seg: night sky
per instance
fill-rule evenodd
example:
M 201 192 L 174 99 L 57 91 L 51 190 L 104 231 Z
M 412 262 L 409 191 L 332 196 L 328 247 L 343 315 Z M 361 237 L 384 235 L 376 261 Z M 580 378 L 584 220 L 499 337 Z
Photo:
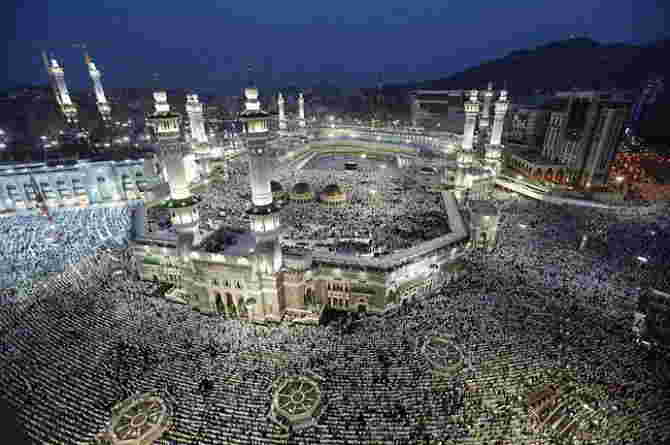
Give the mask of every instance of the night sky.
M 153 73 L 159 73 L 161 86 L 193 89 L 226 94 L 236 92 L 245 81 L 247 64 L 253 64 L 258 86 L 277 87 L 293 84 L 305 87 L 328 81 L 346 87 L 373 85 L 381 71 L 386 82 L 400 82 L 443 77 L 486 60 L 503 56 L 510 51 L 566 38 L 571 34 L 586 34 L 597 41 L 642 43 L 666 36 L 664 0 L 575 0 L 441 1 L 358 0 L 313 1 L 291 0 L 240 1 L 206 0 L 178 1 L 129 0 L 59 1 L 25 0 L 2 18 L 4 30 L 8 35 L 8 66 L 0 80 L 0 89 L 22 84 L 46 84 L 47 80 L 40 58 L 40 49 L 52 50 L 64 65 L 69 86 L 74 90 L 90 86 L 81 53 L 73 44 L 85 42 L 103 75 L 103 84 L 116 87 L 144 87 L 152 85 Z

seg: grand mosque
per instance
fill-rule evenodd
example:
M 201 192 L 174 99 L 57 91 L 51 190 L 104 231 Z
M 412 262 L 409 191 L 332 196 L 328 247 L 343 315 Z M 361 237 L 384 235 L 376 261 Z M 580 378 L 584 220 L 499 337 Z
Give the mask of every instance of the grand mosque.
M 250 199 L 247 211 L 249 228 L 228 233 L 200 231 L 200 198 L 191 191 L 190 182 L 201 173 L 194 173 L 196 150 L 206 151 L 207 142 L 200 113 L 189 112 L 191 129 L 197 144 L 185 144 L 180 137 L 180 115 L 170 110 L 164 91 L 154 93 L 155 111 L 148 118 L 159 150 L 152 159 L 146 159 L 144 171 L 160 179 L 143 197 L 151 204 L 136 210 L 136 237 L 132 243 L 138 272 L 141 278 L 169 283 L 174 287 L 168 297 L 206 313 L 220 313 L 261 321 L 299 319 L 305 322 L 316 322 L 325 306 L 354 311 L 381 311 L 434 285 L 436 281 L 457 279 L 464 271 L 463 258 L 467 248 L 491 249 L 495 244 L 498 211 L 485 198 L 500 167 L 500 137 L 507 100 L 506 92 L 502 90 L 496 103 L 493 122 L 489 122 L 489 112 L 481 113 L 478 91 L 466 92 L 464 134 L 438 140 L 419 133 L 384 132 L 372 129 L 327 126 L 315 130 L 307 128 L 302 94 L 299 98 L 299 113 L 293 123 L 285 115 L 281 93 L 277 99 L 278 116 L 265 112 L 258 99 L 258 89 L 252 85 L 245 89 L 246 106 L 239 116 L 242 140 L 248 156 Z M 450 227 L 447 233 L 405 249 L 371 257 L 346 255 L 280 243 L 281 233 L 287 229 L 283 222 L 280 196 L 295 202 L 305 202 L 316 198 L 327 206 L 346 206 L 347 192 L 335 183 L 314 194 L 309 184 L 299 183 L 286 193 L 275 177 L 279 169 L 301 170 L 310 160 L 327 155 L 350 153 L 353 148 L 364 157 L 386 156 L 400 169 L 413 165 L 434 173 L 439 181 L 431 186 L 441 201 Z M 167 213 L 174 229 L 172 233 L 145 230 L 149 225 L 146 214 L 160 208 Z M 282 155 L 277 150 L 284 137 L 302 135 L 307 143 Z M 422 148 L 427 146 L 451 154 L 451 161 L 437 162 L 420 157 Z M 490 125 L 490 142 L 475 144 L 475 129 Z M 226 247 L 216 248 L 215 239 L 229 238 Z M 486 94 L 486 107 L 490 107 L 490 94 Z M 195 107 L 196 101 L 190 96 L 189 101 Z

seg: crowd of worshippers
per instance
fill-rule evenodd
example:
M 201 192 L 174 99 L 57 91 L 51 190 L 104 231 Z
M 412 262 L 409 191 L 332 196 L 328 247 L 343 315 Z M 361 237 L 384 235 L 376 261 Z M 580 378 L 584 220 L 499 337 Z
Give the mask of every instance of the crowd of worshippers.
M 8 288 L 15 287 L 19 281 L 29 281 L 45 274 L 63 270 L 66 265 L 76 263 L 103 247 L 123 246 L 131 235 L 131 207 L 105 207 L 81 209 L 50 209 L 50 217 L 39 215 L 17 215 L 0 218 L 0 288 Z
M 270 327 L 199 314 L 190 308 L 155 297 L 159 284 L 139 280 L 133 272 L 130 248 L 100 248 L 80 261 L 34 284 L 28 296 L 41 308 L 28 312 L 34 320 L 45 310 L 41 323 L 61 318 L 47 316 L 52 310 L 83 318 L 90 327 L 106 325 L 113 348 L 96 383 L 103 387 L 119 385 L 118 399 L 159 386 L 179 402 L 175 430 L 197 432 L 224 441 L 243 436 L 257 443 L 272 443 L 272 428 L 264 417 L 269 405 L 268 388 L 283 372 L 320 375 L 327 408 L 315 427 L 294 434 L 294 443 L 368 443 L 372 440 L 388 444 L 471 439 L 474 429 L 486 430 L 490 441 L 510 439 L 514 435 L 512 419 L 493 414 L 475 400 L 471 385 L 486 364 L 504 353 L 516 369 L 558 368 L 574 370 L 580 382 L 605 384 L 610 394 L 599 406 L 603 410 L 616 404 L 618 414 L 645 415 L 639 434 L 651 443 L 666 443 L 669 408 L 643 357 L 630 337 L 631 303 L 638 295 L 630 278 L 638 266 L 620 257 L 637 253 L 654 240 L 662 240 L 650 255 L 662 258 L 670 247 L 658 222 L 646 223 L 601 219 L 602 228 L 589 228 L 607 240 L 608 251 L 595 254 L 578 251 L 581 224 L 572 212 L 527 199 L 494 197 L 503 214 L 496 249 L 485 256 L 471 255 L 469 271 L 462 280 L 439 286 L 425 298 L 394 306 L 382 314 L 372 314 L 319 327 L 278 326 Z M 464 349 L 467 368 L 449 383 L 448 389 L 435 390 L 429 363 L 420 354 L 423 339 L 447 334 Z M 482 384 L 493 384 L 504 411 L 519 401 L 507 388 L 509 367 L 501 367 Z M 17 296 L 3 290 L 2 326 L 14 326 L 21 314 L 12 314 Z M 34 341 L 23 342 L 17 332 L 9 345 L 29 356 Z M 108 311 L 74 311 L 83 302 L 94 306 L 109 305 Z M 202 404 L 206 399 L 216 414 L 203 423 Z M 3 386 L 16 385 L 17 372 L 0 376 Z M 69 386 L 77 386 L 89 371 L 70 374 Z M 159 380 L 149 371 L 172 359 Z M 38 372 L 20 373 L 39 388 Z M 45 430 L 66 433 L 53 418 Z M 642 399 L 641 406 L 631 407 L 622 402 L 624 398 Z M 56 335 L 68 322 L 41 331 Z M 90 392 L 90 406 L 97 406 L 100 392 Z M 223 382 L 229 375 L 237 375 L 242 385 Z M 553 323 L 532 321 L 550 312 Z M 83 347 L 85 342 L 72 338 L 70 348 Z M 119 315 L 112 324 L 96 318 Z M 95 408 L 95 412 L 105 419 L 109 410 Z M 88 425 L 84 415 L 80 423 L 91 429 L 103 424 Z M 79 402 L 70 409 L 91 410 Z M 283 365 L 266 358 L 285 357 Z M 174 360 L 176 352 L 188 360 Z M 73 355 L 70 366 L 80 366 Z M 115 276 L 120 267 L 127 272 Z M 219 394 L 207 399 L 207 392 Z
M 309 242 L 313 247 L 332 251 L 349 250 L 356 254 L 367 255 L 389 253 L 412 247 L 418 243 L 444 235 L 449 232 L 448 220 L 440 194 L 428 193 L 423 186 L 413 179 L 411 172 L 399 175 L 379 173 L 381 169 L 363 168 L 357 171 L 304 169 L 297 172 L 277 171 L 277 178 L 285 191 L 281 214 L 283 229 L 281 237 L 282 244 L 291 245 L 302 242 Z M 222 227 L 244 229 L 249 228 L 249 218 L 246 212 L 250 205 L 250 191 L 248 177 L 248 164 L 239 161 L 231 163 L 227 170 L 228 178 L 225 182 L 213 182 L 201 196 L 202 202 L 199 208 L 201 221 L 200 225 L 201 233 L 205 234 Z M 337 184 L 346 195 L 347 205 L 339 207 L 323 206 L 319 201 L 319 193 L 330 184 Z M 300 182 L 307 182 L 314 194 L 314 200 L 300 203 L 291 201 L 288 195 L 294 185 Z M 166 217 L 163 224 L 169 226 Z

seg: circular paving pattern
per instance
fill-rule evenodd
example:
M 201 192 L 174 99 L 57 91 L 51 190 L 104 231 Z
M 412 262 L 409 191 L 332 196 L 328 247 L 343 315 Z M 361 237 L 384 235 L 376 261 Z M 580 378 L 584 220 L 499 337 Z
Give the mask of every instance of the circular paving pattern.
M 298 424 L 308 421 L 313 418 L 315 413 L 321 404 L 321 391 L 317 382 L 310 378 L 302 376 L 287 377 L 278 384 L 273 395 L 272 408 L 274 414 L 284 418 L 292 424 Z
M 162 435 L 172 425 L 172 411 L 170 406 L 165 400 L 154 393 L 145 393 L 125 400 L 112 408 L 112 418 L 107 431 L 103 435 L 107 442 L 116 445 L 147 445 L 152 443 Z
M 435 372 L 445 375 L 453 375 L 464 369 L 465 365 L 465 361 L 464 354 L 461 347 L 448 337 L 431 336 L 425 341 L 422 347 L 422 354 L 431 365 Z

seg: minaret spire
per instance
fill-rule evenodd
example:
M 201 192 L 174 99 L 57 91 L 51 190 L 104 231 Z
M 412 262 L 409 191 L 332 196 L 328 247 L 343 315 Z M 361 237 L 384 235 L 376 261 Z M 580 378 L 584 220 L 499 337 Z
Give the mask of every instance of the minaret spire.
M 52 73 L 50 63 L 46 51 L 42 51 L 42 56 L 45 69 L 48 75 L 49 81 L 50 84 L 55 97 L 60 108 L 62 106 L 61 99 L 55 80 L 55 78 Z
M 101 74 L 94 63 L 86 50 L 84 50 L 84 59 L 89 71 L 90 76 L 93 82 L 97 106 L 103 121 L 107 121 L 111 120 L 111 109 L 107 101 L 101 82 Z
M 306 125 L 305 118 L 304 101 L 304 97 L 302 92 L 300 92 L 299 95 L 298 99 L 299 109 L 299 126 L 304 129 Z
M 281 131 L 285 131 L 287 127 L 287 125 L 284 106 L 285 102 L 281 92 L 279 92 L 278 95 L 277 100 L 278 108 L 279 130 Z
M 63 68 L 59 65 L 57 60 L 52 55 L 52 57 L 48 66 L 48 71 L 52 77 L 54 83 L 56 96 L 62 112 L 69 124 L 75 123 L 78 121 L 77 114 L 77 107 L 72 102 L 65 81 L 64 72 Z
M 500 95 L 498 99 L 495 104 L 493 128 L 491 134 L 490 145 L 497 146 L 501 144 L 502 134 L 505 114 L 506 114 L 509 104 L 508 105 L 507 90 L 501 90 Z
M 208 138 L 205 130 L 203 112 L 203 105 L 199 102 L 199 98 L 197 94 L 187 94 L 186 110 L 189 117 L 192 140 L 197 143 L 204 144 L 208 143 Z

